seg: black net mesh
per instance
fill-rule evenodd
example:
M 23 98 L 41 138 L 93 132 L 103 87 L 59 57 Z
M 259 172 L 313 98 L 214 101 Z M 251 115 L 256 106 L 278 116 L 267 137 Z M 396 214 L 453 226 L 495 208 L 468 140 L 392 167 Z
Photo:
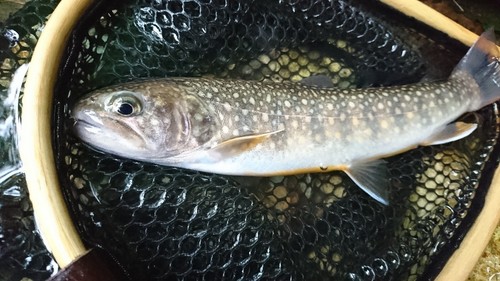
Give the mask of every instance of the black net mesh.
M 340 172 L 267 178 L 234 178 L 135 162 L 96 152 L 81 144 L 69 132 L 67 105 L 90 90 L 106 85 L 144 77 L 198 76 L 281 81 L 297 81 L 313 75 L 328 75 L 336 86 L 344 88 L 399 84 L 446 77 L 466 49 L 387 9 L 365 1 L 240 1 L 232 0 L 194 1 L 130 0 L 125 2 L 101 2 L 81 21 L 72 38 L 57 91 L 55 144 L 61 181 L 75 222 L 86 244 L 104 248 L 122 264 L 135 280 L 260 280 L 272 279 L 283 280 L 412 280 L 433 277 L 476 217 L 488 188 L 491 171 L 497 164 L 498 114 L 495 104 L 463 119 L 481 120 L 479 129 L 469 137 L 451 144 L 421 148 L 390 158 L 391 206 L 382 206 L 360 190 L 350 179 Z M 31 4 L 42 8 L 46 4 L 36 1 Z
M 46 280 L 52 273 L 57 271 L 58 266 L 49 254 L 35 228 L 32 208 L 27 193 L 26 185 L 19 158 L 15 122 L 16 115 L 14 107 L 18 105 L 9 94 L 7 90 L 14 71 L 21 65 L 29 61 L 32 52 L 48 15 L 52 12 L 58 1 L 34 1 L 26 4 L 18 11 L 12 14 L 5 23 L 0 23 L 0 163 L 0 280 Z M 4 3 L 0 3 L 3 10 Z

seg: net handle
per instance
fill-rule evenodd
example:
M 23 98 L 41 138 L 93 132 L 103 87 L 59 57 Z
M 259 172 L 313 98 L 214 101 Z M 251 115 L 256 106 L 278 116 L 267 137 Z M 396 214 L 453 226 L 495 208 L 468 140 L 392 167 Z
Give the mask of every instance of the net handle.
M 59 266 L 63 268 L 87 252 L 78 234 L 67 209 L 59 184 L 56 170 L 53 150 L 51 132 L 53 128 L 51 124 L 53 105 L 53 92 L 62 56 L 72 30 L 85 11 L 93 4 L 94 0 L 62 0 L 51 15 L 44 28 L 34 50 L 29 67 L 24 91 L 22 115 L 22 125 L 20 133 L 20 154 L 26 178 L 29 193 L 37 226 L 45 244 L 54 257 Z
M 478 38 L 479 36 L 456 22 L 418 0 L 379 0 L 383 3 L 410 17 L 415 19 L 431 27 L 436 30 L 438 30 L 459 41 L 468 46 L 472 46 Z

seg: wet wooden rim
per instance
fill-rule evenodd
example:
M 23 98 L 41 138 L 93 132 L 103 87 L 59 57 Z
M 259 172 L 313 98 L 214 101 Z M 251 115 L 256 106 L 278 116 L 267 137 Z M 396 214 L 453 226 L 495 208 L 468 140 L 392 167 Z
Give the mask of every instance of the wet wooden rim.
M 459 247 L 448 260 L 445 266 L 435 280 L 443 281 L 454 280 L 466 280 L 477 262 L 481 256 L 499 222 L 500 218 L 500 168 L 497 168 L 492 182 L 486 196 L 483 208 L 464 238 Z
M 64 267 L 86 252 L 85 248 L 73 224 L 63 198 L 59 184 L 55 165 L 51 134 L 52 128 L 51 121 L 53 106 L 53 91 L 62 56 L 72 30 L 80 17 L 94 1 L 90 0 L 62 0 L 56 8 L 45 26 L 34 50 L 28 71 L 23 100 L 21 137 L 20 152 L 26 177 L 27 184 L 37 226 L 47 248 L 53 255 L 59 266 Z
M 421 2 L 416 0 L 381 0 L 379 1 L 399 11 L 404 14 L 421 22 L 431 27 L 444 33 L 470 47 L 477 40 L 478 36 L 461 25 L 435 10 Z
M 62 195 L 57 176 L 51 139 L 51 124 L 53 93 L 61 58 L 71 32 L 77 22 L 94 0 L 62 0 L 48 20 L 35 49 L 31 60 L 24 92 L 22 116 L 21 143 L 21 152 L 28 187 L 38 228 L 47 247 L 62 268 L 87 252 L 73 224 Z M 465 280 L 480 256 L 489 240 L 500 218 L 500 170 L 498 168 L 487 196 L 483 209 L 457 251 L 453 254 L 440 274 L 437 280 Z M 405 14 L 429 25 L 468 45 L 472 45 L 478 36 L 427 6 L 415 0 L 381 0 L 382 2 L 395 8 Z

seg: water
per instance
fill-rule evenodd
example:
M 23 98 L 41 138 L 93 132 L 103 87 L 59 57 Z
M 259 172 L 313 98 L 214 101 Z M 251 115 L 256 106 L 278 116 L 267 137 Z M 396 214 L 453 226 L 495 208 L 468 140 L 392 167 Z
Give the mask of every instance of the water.
M 0 90 L 0 280 L 20 280 L 27 278 L 34 280 L 44 280 L 59 269 L 57 265 L 48 252 L 36 230 L 32 207 L 30 201 L 19 153 L 19 132 L 21 128 L 20 115 L 20 96 L 25 75 L 29 66 L 25 63 L 17 70 L 12 78 L 9 88 Z

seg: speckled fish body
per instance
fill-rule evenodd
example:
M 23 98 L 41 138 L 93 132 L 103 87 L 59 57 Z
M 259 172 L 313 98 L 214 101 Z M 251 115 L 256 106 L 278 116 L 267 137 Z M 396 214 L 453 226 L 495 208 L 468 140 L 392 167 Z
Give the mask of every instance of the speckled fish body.
M 267 83 L 248 81 L 195 78 L 167 78 L 128 83 L 101 89 L 91 93 L 76 104 L 72 112 L 75 121 L 75 132 L 80 138 L 101 150 L 129 158 L 160 164 L 223 174 L 264 176 L 336 170 L 343 170 L 361 187 L 380 202 L 387 203 L 387 195 L 383 164 L 379 159 L 419 146 L 449 142 L 466 136 L 476 128 L 476 124 L 452 123 L 456 118 L 466 112 L 474 111 L 500 98 L 499 62 L 484 52 L 485 45 L 491 50 L 491 42 L 484 38 L 471 50 L 447 81 L 393 87 L 360 89 L 341 89 L 307 86 L 296 83 Z M 476 60 L 479 55 L 486 56 L 488 67 L 480 73 L 494 82 L 478 82 L 478 78 L 469 71 L 470 59 Z

